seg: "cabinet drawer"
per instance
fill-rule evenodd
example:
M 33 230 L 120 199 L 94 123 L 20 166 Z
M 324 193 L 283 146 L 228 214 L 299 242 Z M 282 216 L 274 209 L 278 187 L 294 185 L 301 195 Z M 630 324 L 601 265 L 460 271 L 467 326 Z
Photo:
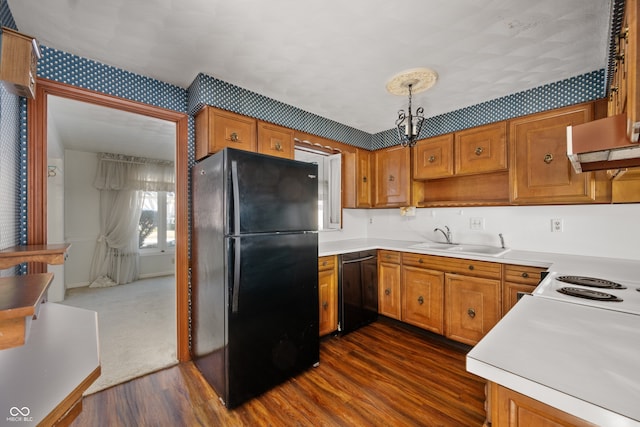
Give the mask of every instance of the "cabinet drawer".
M 511 282 L 529 285 L 537 286 L 541 279 L 541 274 L 547 269 L 539 267 L 522 266 L 514 265 L 504 265 L 504 276 L 505 282 Z
M 468 276 L 482 277 L 496 279 L 501 279 L 501 264 L 497 263 L 464 259 L 446 258 L 440 257 L 444 259 L 441 261 L 442 267 L 441 267 L 444 271 L 467 275 Z
M 429 268 L 438 270 L 442 270 L 438 268 L 437 269 L 438 261 L 440 257 L 429 255 L 413 253 L 402 253 L 402 261 L 403 265 L 406 265 L 424 268 Z
M 320 271 L 331 270 L 335 268 L 336 264 L 336 257 L 337 256 L 334 255 L 330 256 L 318 257 L 318 270 Z
M 379 250 L 378 253 L 378 260 L 381 262 L 386 262 L 399 264 L 401 261 L 401 256 L 400 252 L 391 251 L 383 250 Z

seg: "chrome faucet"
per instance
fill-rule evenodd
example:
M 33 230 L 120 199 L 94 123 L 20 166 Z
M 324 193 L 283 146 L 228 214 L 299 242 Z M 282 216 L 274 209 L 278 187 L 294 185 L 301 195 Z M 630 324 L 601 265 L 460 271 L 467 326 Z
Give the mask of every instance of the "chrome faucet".
M 504 249 L 505 249 L 504 237 L 503 237 L 502 233 L 500 233 L 498 234 L 501 244 L 501 248 Z
M 440 228 L 436 228 L 435 227 L 434 232 L 438 231 L 442 233 L 444 236 L 448 244 L 452 244 L 452 237 L 451 232 L 448 226 L 445 226 L 446 232 Z

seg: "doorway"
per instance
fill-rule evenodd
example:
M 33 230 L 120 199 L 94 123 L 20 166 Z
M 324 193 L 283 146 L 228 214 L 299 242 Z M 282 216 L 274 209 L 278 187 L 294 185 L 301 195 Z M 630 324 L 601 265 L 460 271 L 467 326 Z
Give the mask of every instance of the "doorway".
M 189 322 L 188 305 L 188 173 L 188 115 L 170 110 L 107 95 L 65 84 L 42 79 L 38 79 L 35 99 L 29 99 L 27 106 L 28 112 L 27 173 L 28 185 L 27 198 L 27 221 L 28 231 L 27 244 L 47 244 L 47 177 L 48 173 L 47 156 L 47 145 L 48 99 L 50 95 L 94 104 L 174 122 L 176 128 L 175 147 L 176 188 L 175 199 L 176 219 L 175 223 L 176 243 L 175 249 L 177 348 L 177 361 L 186 361 L 190 359 L 188 344 L 188 326 Z M 39 264 L 29 264 L 29 273 L 45 271 L 47 265 Z

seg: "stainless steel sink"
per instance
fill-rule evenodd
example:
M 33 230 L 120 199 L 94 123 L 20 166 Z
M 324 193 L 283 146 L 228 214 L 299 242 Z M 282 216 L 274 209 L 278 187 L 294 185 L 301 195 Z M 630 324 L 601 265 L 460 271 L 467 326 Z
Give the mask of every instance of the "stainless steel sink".
M 410 246 L 410 248 L 428 250 L 448 252 L 453 252 L 461 254 L 480 255 L 496 257 L 500 256 L 506 253 L 511 249 L 505 248 L 481 245 L 459 244 L 453 244 L 434 242 L 424 242 L 426 243 L 421 243 Z

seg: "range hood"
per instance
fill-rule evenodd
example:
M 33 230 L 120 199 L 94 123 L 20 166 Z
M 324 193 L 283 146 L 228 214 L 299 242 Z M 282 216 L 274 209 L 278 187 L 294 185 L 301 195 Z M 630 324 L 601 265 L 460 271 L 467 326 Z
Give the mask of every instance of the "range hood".
M 636 142 L 632 142 L 628 136 L 626 114 L 620 114 L 574 126 L 567 126 L 567 155 L 574 169 L 578 173 L 590 171 L 623 168 L 640 166 L 640 145 L 637 141 L 637 130 L 635 125 L 630 134 L 635 136 Z

